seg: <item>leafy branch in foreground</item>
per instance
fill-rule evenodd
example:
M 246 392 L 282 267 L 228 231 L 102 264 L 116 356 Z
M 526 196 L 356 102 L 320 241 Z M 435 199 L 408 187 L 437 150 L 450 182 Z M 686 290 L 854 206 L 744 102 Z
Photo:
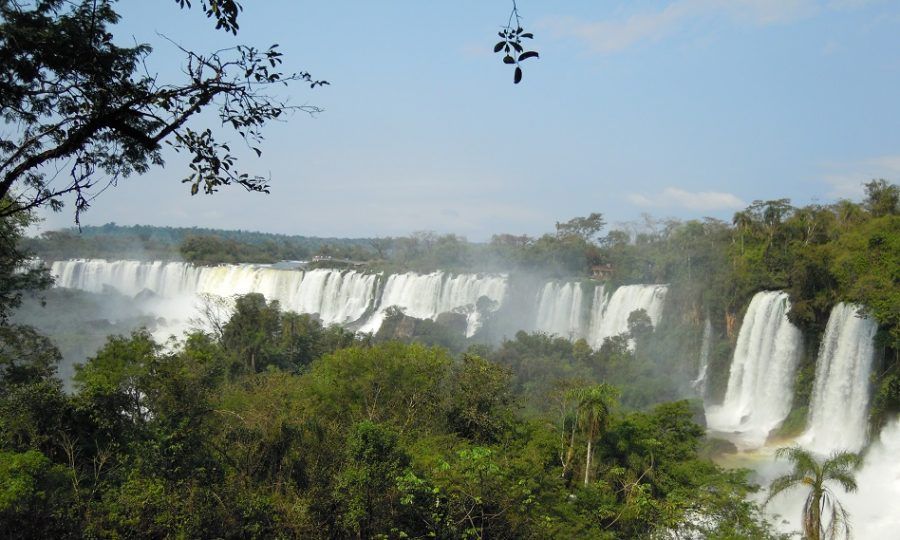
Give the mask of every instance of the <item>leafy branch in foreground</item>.
M 242 6 L 234 0 L 200 0 L 200 5 L 201 9 L 208 17 L 216 19 L 216 29 L 222 29 L 235 35 L 239 27 L 237 19 L 239 14 L 242 10 Z M 192 7 L 191 0 L 174 0 L 183 9 Z
M 63 195 L 75 194 L 76 220 L 96 196 L 90 188 L 105 188 L 134 173 L 145 173 L 152 165 L 163 165 L 162 143 L 193 156 L 186 182 L 191 184 L 191 193 L 213 193 L 222 185 L 238 184 L 250 191 L 268 192 L 268 179 L 238 171 L 230 145 L 220 141 L 211 129 L 195 130 L 189 124 L 204 110 L 214 110 L 222 126 L 231 128 L 259 156 L 263 125 L 297 111 L 314 114 L 322 110 L 315 106 L 289 104 L 271 94 L 275 87 L 303 81 L 312 88 L 326 84 L 305 72 L 281 73 L 282 55 L 277 44 L 264 50 L 242 45 L 202 55 L 179 47 L 188 56 L 183 70 L 186 80 L 175 84 L 164 83 L 144 65 L 152 50 L 146 43 L 124 48 L 116 45 L 108 28 L 120 20 L 111 0 L 71 2 L 51 0 L 30 5 L 12 0 L 0 0 L 0 113 L 5 129 L 0 135 L 0 199 L 0 218 L 44 206 L 60 210 Z M 209 0 L 201 3 L 208 16 L 216 18 L 218 27 L 235 32 L 238 3 Z
M 504 52 L 503 63 L 510 65 L 515 65 L 514 78 L 514 84 L 521 82 L 523 74 L 520 63 L 530 58 L 535 58 L 539 57 L 538 52 L 525 50 L 522 39 L 533 39 L 533 34 L 524 30 L 521 25 L 521 18 L 518 12 L 515 0 L 513 0 L 513 7 L 506 25 L 498 34 L 501 39 L 494 47 L 494 53 Z

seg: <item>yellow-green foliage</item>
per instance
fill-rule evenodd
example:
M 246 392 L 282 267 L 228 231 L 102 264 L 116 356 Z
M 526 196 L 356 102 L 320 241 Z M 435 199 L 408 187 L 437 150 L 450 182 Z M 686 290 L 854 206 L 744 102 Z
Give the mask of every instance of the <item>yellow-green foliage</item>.
M 443 349 L 395 342 L 349 344 L 316 357 L 307 367 L 256 364 L 234 356 L 245 354 L 208 335 L 194 334 L 177 347 L 162 349 L 145 334 L 115 338 L 80 370 L 75 395 L 67 395 L 40 370 L 29 379 L 0 385 L 0 426 L 15 426 L 15 436 L 0 436 L 0 532 L 6 537 L 219 538 L 631 538 L 669 530 L 693 537 L 732 533 L 732 537 L 774 538 L 754 504 L 743 502 L 749 487 L 741 476 L 724 472 L 697 454 L 704 430 L 693 421 L 695 412 L 687 402 L 662 404 L 649 411 L 629 412 L 617 406 L 618 390 L 597 380 L 570 384 L 560 402 L 537 408 L 527 418 L 518 407 L 529 390 L 512 386 L 513 369 L 472 354 L 456 359 Z M 587 362 L 601 360 L 582 345 L 570 346 L 560 361 L 572 354 Z M 277 332 L 261 335 L 258 350 L 276 349 L 281 338 Z M 549 353 L 564 343 L 534 338 Z M 701 525 L 686 518 L 698 512 L 711 517 Z M 627 349 L 616 347 L 625 364 Z M 520 339 L 507 353 L 524 344 Z
M 863 304 L 876 319 L 890 330 L 895 346 L 900 345 L 900 215 L 889 215 L 870 220 L 842 235 L 834 244 L 833 250 L 834 256 L 833 271 L 840 285 L 841 293 L 849 300 Z

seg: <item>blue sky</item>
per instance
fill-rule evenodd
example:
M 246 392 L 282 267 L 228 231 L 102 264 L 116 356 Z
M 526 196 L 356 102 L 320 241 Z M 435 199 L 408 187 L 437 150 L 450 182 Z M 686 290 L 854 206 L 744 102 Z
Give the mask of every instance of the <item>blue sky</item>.
M 511 3 L 504 0 L 437 2 L 412 1 L 246 2 L 237 38 L 215 31 L 199 10 L 180 11 L 174 1 L 121 2 L 123 20 L 115 34 L 120 43 L 135 40 L 155 46 L 149 65 L 164 79 L 177 77 L 182 55 L 156 32 L 196 50 L 211 50 L 241 42 L 262 46 L 279 42 L 290 69 L 307 70 L 332 84 L 312 91 L 300 84 L 286 91 L 292 103 L 318 105 L 326 110 L 315 118 L 299 115 L 267 129 L 262 158 L 248 157 L 241 162 L 247 171 L 272 175 L 272 195 L 265 196 L 228 188 L 213 196 L 190 196 L 183 184 L 184 162 L 172 155 L 165 168 L 124 180 L 97 199 L 82 223 L 148 224 L 243 229 L 321 236 L 401 235 L 420 230 L 455 233 L 481 241 L 497 232 L 536 234 L 552 230 L 554 222 L 599 210 L 613 223 L 639 219 L 644 211 L 659 217 L 729 217 L 752 200 L 788 197 L 799 204 L 860 197 L 860 183 L 875 176 L 900 181 L 900 2 L 853 0 L 723 0 L 518 2 L 541 59 L 526 61 L 524 83 L 514 87 L 511 70 L 491 51 L 500 25 L 506 21 Z M 71 225 L 70 209 L 47 217 L 43 229 Z

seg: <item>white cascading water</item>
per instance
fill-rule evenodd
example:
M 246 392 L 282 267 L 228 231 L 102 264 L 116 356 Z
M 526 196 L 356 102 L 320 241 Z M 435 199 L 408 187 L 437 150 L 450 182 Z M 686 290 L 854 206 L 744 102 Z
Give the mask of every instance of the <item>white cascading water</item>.
M 581 284 L 576 282 L 569 282 L 563 283 L 552 281 L 545 284 L 537 298 L 538 305 L 535 329 L 549 334 L 571 339 L 577 339 L 583 336 L 582 298 L 583 294 Z
M 658 323 L 661 316 L 665 298 L 668 289 L 666 285 L 630 285 L 619 287 L 610 296 L 603 285 L 595 286 L 590 305 L 585 308 L 583 287 L 580 283 L 551 281 L 546 283 L 536 297 L 536 330 L 571 339 L 586 338 L 592 347 L 599 348 L 607 338 L 628 332 L 628 318 L 633 311 L 644 309 L 655 327 Z M 589 314 L 585 318 L 585 310 Z
M 707 385 L 707 373 L 709 361 L 712 335 L 712 326 L 711 321 L 707 315 L 705 320 L 702 334 L 700 351 L 698 363 L 698 373 L 697 378 L 691 383 L 698 395 L 702 398 L 706 395 Z
M 758 292 L 753 298 L 741 325 L 731 367 L 725 398 L 721 405 L 706 407 L 707 425 L 714 431 L 738 435 L 733 441 L 740 449 L 758 448 L 764 444 L 770 432 L 781 425 L 791 409 L 793 397 L 792 387 L 802 344 L 802 333 L 786 319 L 790 304 L 787 293 L 777 291 Z
M 467 315 L 467 337 L 472 336 L 479 326 L 478 313 L 475 306 L 482 295 L 499 304 L 503 300 L 507 285 L 505 276 L 495 275 L 486 276 L 471 274 L 450 275 L 443 272 L 434 272 L 429 274 L 404 273 L 389 275 L 377 304 L 377 310 L 367 322 L 362 326 L 361 331 L 374 332 L 380 327 L 388 308 L 395 307 L 401 308 L 406 315 L 422 319 L 435 319 L 440 313 L 462 311 Z
M 868 406 L 870 397 L 870 377 L 874 353 L 874 338 L 877 331 L 877 324 L 873 319 L 859 316 L 859 305 L 839 303 L 831 311 L 817 360 L 814 388 L 810 405 L 810 414 L 807 432 L 801 438 L 801 443 L 816 452 L 829 453 L 836 450 L 857 451 L 865 445 Z
M 642 309 L 646 311 L 655 328 L 661 316 L 668 287 L 664 285 L 628 285 L 617 288 L 608 299 L 603 288 L 598 288 L 595 292 L 594 303 L 592 307 L 587 339 L 594 348 L 599 348 L 606 339 L 628 331 L 628 317 L 634 311 Z
M 174 296 L 189 291 L 193 292 L 196 288 L 200 269 L 181 263 L 146 262 L 132 261 L 78 260 L 52 262 L 51 272 L 56 278 L 56 286 L 77 289 L 93 292 L 102 292 L 105 287 L 112 287 L 125 295 L 134 295 L 146 289 L 162 296 Z
M 855 476 L 860 490 L 851 494 L 839 496 L 850 514 L 856 537 L 862 539 L 880 539 L 895 538 L 900 530 L 900 512 L 897 512 L 897 502 L 900 498 L 900 424 L 900 420 L 896 420 L 884 428 L 865 456 L 863 466 Z
M 377 331 L 383 319 L 383 310 L 392 305 L 400 306 L 412 317 L 433 318 L 443 312 L 464 309 L 468 312 L 468 331 L 470 335 L 477 329 L 477 315 L 471 307 L 482 295 L 501 303 L 506 289 L 505 276 L 450 275 L 439 272 L 425 275 L 411 273 L 390 275 L 380 297 L 376 297 L 379 275 L 347 270 L 318 269 L 306 271 L 277 269 L 262 265 L 224 265 L 208 267 L 176 262 L 107 261 L 103 260 L 71 260 L 53 262 L 50 272 L 57 277 L 57 286 L 101 293 L 105 287 L 112 287 L 125 295 L 133 295 L 148 290 L 164 298 L 193 300 L 196 294 L 208 294 L 225 297 L 253 292 L 261 293 L 271 300 L 278 300 L 284 309 L 318 315 L 325 324 L 347 324 L 358 322 L 368 312 L 377 307 L 377 311 L 363 325 L 366 331 Z M 181 305 L 178 313 L 164 313 L 186 319 L 185 306 Z
M 900 461 L 897 457 L 900 453 L 900 420 L 895 419 L 885 426 L 863 457 L 863 464 L 854 474 L 858 487 L 857 491 L 848 493 L 832 482 L 830 486 L 849 514 L 852 528 L 852 537 L 865 540 L 897 538 L 900 527 L 900 514 L 897 510 L 897 502 L 900 498 Z M 782 532 L 798 531 L 801 527 L 801 516 L 808 491 L 801 489 L 793 489 L 771 500 L 766 509 L 772 520 Z M 764 462 L 756 465 L 761 470 L 753 480 L 767 487 L 775 477 L 789 472 L 790 466 L 784 459 L 776 462 Z
M 605 285 L 595 287 L 592 301 L 588 323 L 585 333 L 585 338 L 594 345 L 592 340 L 593 328 L 599 325 L 609 300 L 609 296 L 606 291 Z
M 179 298 L 192 297 L 197 294 L 208 294 L 225 297 L 253 292 L 261 293 L 269 300 L 278 300 L 284 309 L 319 315 L 324 324 L 346 324 L 357 320 L 364 315 L 374 294 L 377 276 L 353 271 L 326 270 L 298 271 L 273 269 L 267 266 L 247 265 L 227 265 L 206 267 L 176 262 L 157 262 L 82 260 L 53 262 L 50 272 L 57 277 L 57 286 L 101 293 L 105 287 L 111 287 L 126 295 L 134 295 L 146 290 L 165 298 Z

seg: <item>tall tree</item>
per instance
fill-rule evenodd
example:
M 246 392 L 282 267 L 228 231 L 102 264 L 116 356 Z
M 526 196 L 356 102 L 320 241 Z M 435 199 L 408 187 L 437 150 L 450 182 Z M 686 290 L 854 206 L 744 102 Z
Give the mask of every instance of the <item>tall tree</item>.
M 596 212 L 584 217 L 576 217 L 562 223 L 558 222 L 555 224 L 557 237 L 561 239 L 576 237 L 590 243 L 596 242 L 598 234 L 602 231 L 606 224 L 602 214 Z
M 594 444 L 608 427 L 619 396 L 619 391 L 614 387 L 604 383 L 575 390 L 575 395 L 578 401 L 579 414 L 578 418 L 585 436 L 586 444 L 584 479 L 584 486 L 589 485 L 592 462 Z
M 791 488 L 805 486 L 809 491 L 802 512 L 803 533 L 806 540 L 832 540 L 842 536 L 849 537 L 851 529 L 849 515 L 828 484 L 833 482 L 838 484 L 847 492 L 853 492 L 858 488 L 852 471 L 862 462 L 857 454 L 846 452 L 836 452 L 823 461 L 818 460 L 812 453 L 799 447 L 778 448 L 776 458 L 787 458 L 793 465 L 792 471 L 773 480 L 770 485 L 768 500 Z
M 265 297 L 258 293 L 251 293 L 236 299 L 234 313 L 230 320 L 224 325 L 222 333 L 222 343 L 226 351 L 234 355 L 239 362 L 244 364 L 245 369 L 251 373 L 263 369 L 270 364 L 277 364 L 280 356 L 276 346 L 279 332 L 282 328 L 279 302 L 273 300 L 267 304 Z
M 865 184 L 866 197 L 864 201 L 864 205 L 871 214 L 876 217 L 900 214 L 900 186 L 890 183 L 882 178 L 877 180 L 873 180 Z

